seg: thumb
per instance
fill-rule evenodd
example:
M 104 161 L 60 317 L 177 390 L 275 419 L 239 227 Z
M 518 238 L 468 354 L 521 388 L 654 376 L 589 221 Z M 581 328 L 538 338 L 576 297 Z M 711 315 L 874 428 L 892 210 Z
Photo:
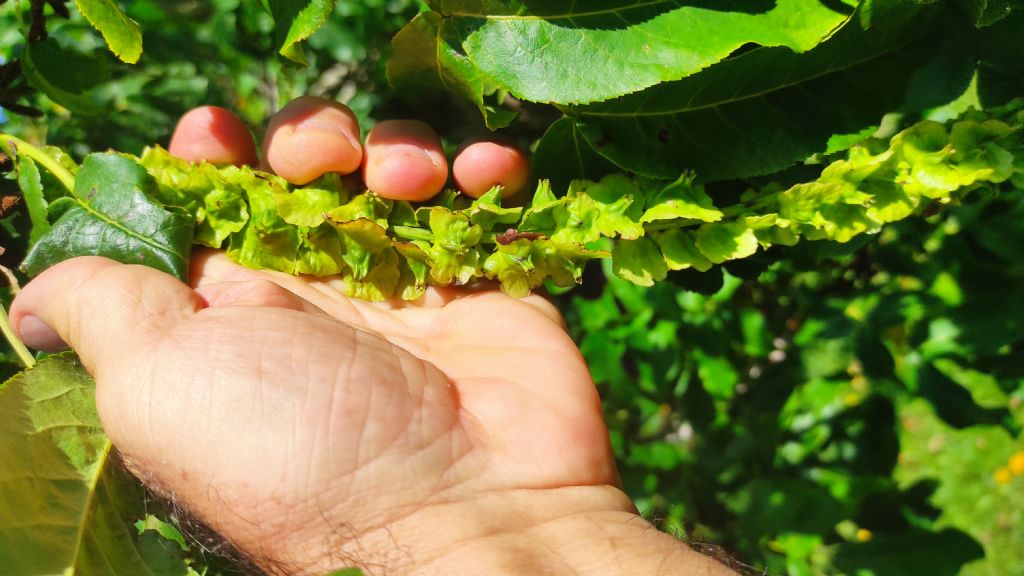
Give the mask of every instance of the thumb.
M 10 317 L 15 333 L 30 347 L 47 351 L 54 351 L 70 346 L 77 352 L 85 365 L 97 378 L 112 356 L 124 357 L 124 352 L 151 340 L 166 332 L 169 327 L 203 307 L 203 301 L 193 290 L 170 275 L 144 266 L 123 264 L 102 257 L 79 257 L 56 265 L 43 272 L 20 292 L 12 304 Z

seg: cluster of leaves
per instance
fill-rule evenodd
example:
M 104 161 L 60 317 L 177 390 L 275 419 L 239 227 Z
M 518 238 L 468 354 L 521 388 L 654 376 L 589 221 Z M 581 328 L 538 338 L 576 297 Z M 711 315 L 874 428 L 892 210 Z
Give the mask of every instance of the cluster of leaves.
M 538 172 L 559 185 L 573 178 L 595 179 L 606 173 L 624 171 L 656 178 L 675 178 L 684 169 L 694 170 L 704 182 L 774 173 L 819 151 L 838 149 L 870 134 L 884 114 L 896 111 L 914 114 L 960 95 L 975 73 L 979 95 L 987 106 L 1021 94 L 1021 14 L 1011 12 L 1012 2 L 869 0 L 860 3 L 803 1 L 700 3 L 609 1 L 593 7 L 567 1 L 547 2 L 438 0 L 397 35 L 388 73 L 398 85 L 440 85 L 473 99 L 493 127 L 511 121 L 511 111 L 494 106 L 506 93 L 524 100 L 556 104 L 565 116 L 550 126 L 537 148 Z
M 0 1 L 0 104 L 15 113 L 32 107 L 48 116 L 40 123 L 20 117 L 3 130 L 21 138 L 15 169 L 1 184 L 7 266 L 27 260 L 30 271 L 79 253 L 106 253 L 183 275 L 192 243 L 225 248 L 237 261 L 290 273 L 347 273 L 354 295 L 414 297 L 426 285 L 496 278 L 517 294 L 547 279 L 583 287 L 559 298 L 600 386 L 626 489 L 646 511 L 696 542 L 713 542 L 757 566 L 778 574 L 1013 574 L 1020 565 L 1022 424 L 1022 208 L 1020 104 L 998 108 L 1024 92 L 1024 12 L 1015 0 L 796 0 L 703 2 L 430 0 L 423 10 L 412 0 L 127 1 L 80 0 L 64 19 L 60 1 Z M 301 94 L 329 95 L 352 105 L 365 128 L 382 116 L 416 116 L 439 126 L 468 123 L 457 107 L 423 93 L 426 85 L 460 94 L 490 128 L 505 126 L 524 143 L 535 143 L 535 172 L 548 181 L 524 207 L 501 206 L 495 193 L 474 203 L 451 193 L 426 208 L 384 201 L 333 175 L 300 189 L 255 171 L 184 165 L 146 146 L 167 136 L 178 115 L 196 104 L 227 105 L 257 129 L 282 102 Z M 42 518 L 0 515 L 1 563 L 49 572 L 224 574 L 164 520 L 172 513 L 149 501 L 113 459 L 92 408 L 91 382 L 71 358 L 58 356 L 0 387 L 3 462 L 46 462 L 47 478 L 16 464 L 0 484 L 23 501 L 58 503 Z M 386 42 L 401 25 L 387 69 L 396 93 L 382 85 Z M 131 67 L 110 54 L 128 55 L 145 42 L 146 55 Z M 111 21 L 143 32 L 106 39 Z M 3 374 L 14 372 L 14 351 L 2 350 Z M 17 198 L 26 209 L 7 216 L 7 198 Z M 110 147 L 136 155 L 86 155 Z M 40 148 L 27 144 L 44 140 L 67 149 Z
M 245 167 L 194 164 L 173 158 L 163 148 L 150 148 L 139 158 L 107 153 L 90 154 L 81 166 L 65 167 L 39 150 L 33 153 L 57 171 L 71 195 L 46 204 L 37 167 L 29 154 L 19 157 L 20 178 L 33 220 L 33 243 L 22 267 L 31 277 L 56 262 L 78 255 L 99 254 L 127 262 L 144 263 L 185 278 L 192 243 L 223 249 L 242 266 L 318 276 L 343 276 L 349 295 L 367 299 L 420 298 L 427 285 L 465 284 L 483 278 L 498 280 L 505 291 L 519 297 L 549 280 L 561 288 L 579 283 L 587 260 L 611 256 L 616 275 L 646 287 L 665 278 L 670 270 L 708 270 L 712 265 L 752 256 L 761 248 L 795 244 L 802 238 L 843 242 L 909 216 L 927 202 L 946 204 L 977 188 L 995 192 L 1001 187 L 1024 189 L 1024 100 L 1010 105 L 984 113 L 975 112 L 948 126 L 932 121 L 921 122 L 885 141 L 870 139 L 849 149 L 824 169 L 816 180 L 773 191 L 749 190 L 738 204 L 720 209 L 690 174 L 668 184 L 611 174 L 598 182 L 574 180 L 567 193 L 557 197 L 543 180 L 527 207 L 502 207 L 499 188 L 470 203 L 450 190 L 436 204 L 414 208 L 409 202 L 385 200 L 368 191 L 354 194 L 337 174 L 328 174 L 307 186 L 291 187 L 281 178 Z M 602 239 L 616 241 L 610 252 L 595 249 Z
M 702 292 L 682 291 L 668 283 L 642 288 L 616 277 L 608 264 L 578 292 L 563 297 L 563 309 L 599 386 L 625 488 L 651 518 L 698 546 L 718 545 L 756 567 L 750 572 L 788 575 L 871 574 L 1003 576 L 1024 574 L 1023 477 L 1013 471 L 1024 459 L 1024 250 L 1024 195 L 977 195 L 927 218 L 905 220 L 886 227 L 878 237 L 841 244 L 817 241 L 775 248 L 748 261 L 696 274 L 689 284 Z M 604 280 L 605 290 L 580 294 Z

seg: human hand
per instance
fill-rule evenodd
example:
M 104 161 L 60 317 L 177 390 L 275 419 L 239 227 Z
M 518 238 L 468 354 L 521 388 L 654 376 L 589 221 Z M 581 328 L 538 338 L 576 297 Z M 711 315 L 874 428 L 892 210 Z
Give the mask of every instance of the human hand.
M 645 524 L 619 488 L 600 403 L 584 362 L 552 305 L 537 295 L 517 300 L 492 290 L 432 289 L 417 303 L 371 303 L 342 297 L 338 279 L 308 279 L 238 267 L 218 252 L 195 253 L 190 287 L 158 271 L 97 258 L 79 258 L 53 267 L 28 285 L 12 305 L 12 321 L 23 341 L 42 350 L 72 345 L 97 381 L 97 403 L 108 435 L 145 482 L 172 496 L 270 573 L 317 574 L 356 564 L 371 574 L 631 573 L 728 572 Z M 363 165 L 363 178 L 383 197 L 426 200 L 443 186 L 449 172 L 436 136 L 421 124 L 385 123 L 369 134 L 364 151 L 353 116 L 337 104 L 301 98 L 272 119 L 263 151 L 266 164 L 291 182 L 307 182 L 327 171 L 351 172 Z M 240 122 L 220 110 L 202 109 L 183 118 L 169 149 L 187 159 L 237 163 L 256 162 L 255 148 Z M 479 194 L 501 181 L 513 192 L 526 183 L 525 159 L 517 152 L 495 146 L 455 160 L 455 180 Z

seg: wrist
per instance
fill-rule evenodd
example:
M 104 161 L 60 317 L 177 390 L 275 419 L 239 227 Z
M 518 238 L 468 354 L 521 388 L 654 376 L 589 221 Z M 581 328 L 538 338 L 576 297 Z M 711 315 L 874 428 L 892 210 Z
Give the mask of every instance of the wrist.
M 398 521 L 341 541 L 340 531 L 321 559 L 298 572 L 304 575 L 319 576 L 344 566 L 359 566 L 369 576 L 378 574 L 426 576 L 455 574 L 500 576 L 518 574 L 614 574 L 647 576 L 690 573 L 717 575 L 734 574 L 722 565 L 694 551 L 675 538 L 661 532 L 640 517 L 626 495 L 612 486 L 582 486 L 551 489 L 519 490 L 482 496 L 467 502 L 437 504 L 419 510 Z

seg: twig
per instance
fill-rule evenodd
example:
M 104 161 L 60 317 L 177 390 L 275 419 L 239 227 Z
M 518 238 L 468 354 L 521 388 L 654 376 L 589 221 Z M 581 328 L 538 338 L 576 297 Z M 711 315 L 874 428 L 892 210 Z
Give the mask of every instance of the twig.
M 44 167 L 65 186 L 70 193 L 74 191 L 74 175 L 53 158 L 40 149 L 14 136 L 7 134 L 0 134 L 0 148 L 13 157 L 20 153 L 32 159 Z
M 30 27 L 28 37 L 29 42 L 39 42 L 47 39 L 47 36 L 45 12 L 46 0 L 30 0 Z
M 70 18 L 70 13 L 66 4 L 67 0 L 47 0 L 47 2 L 51 7 L 53 9 L 54 13 L 61 17 L 66 19 Z
M 16 276 L 11 269 L 7 268 L 6 266 L 0 265 L 0 274 L 5 276 L 10 288 L 11 292 L 15 295 L 21 291 L 20 284 Z

